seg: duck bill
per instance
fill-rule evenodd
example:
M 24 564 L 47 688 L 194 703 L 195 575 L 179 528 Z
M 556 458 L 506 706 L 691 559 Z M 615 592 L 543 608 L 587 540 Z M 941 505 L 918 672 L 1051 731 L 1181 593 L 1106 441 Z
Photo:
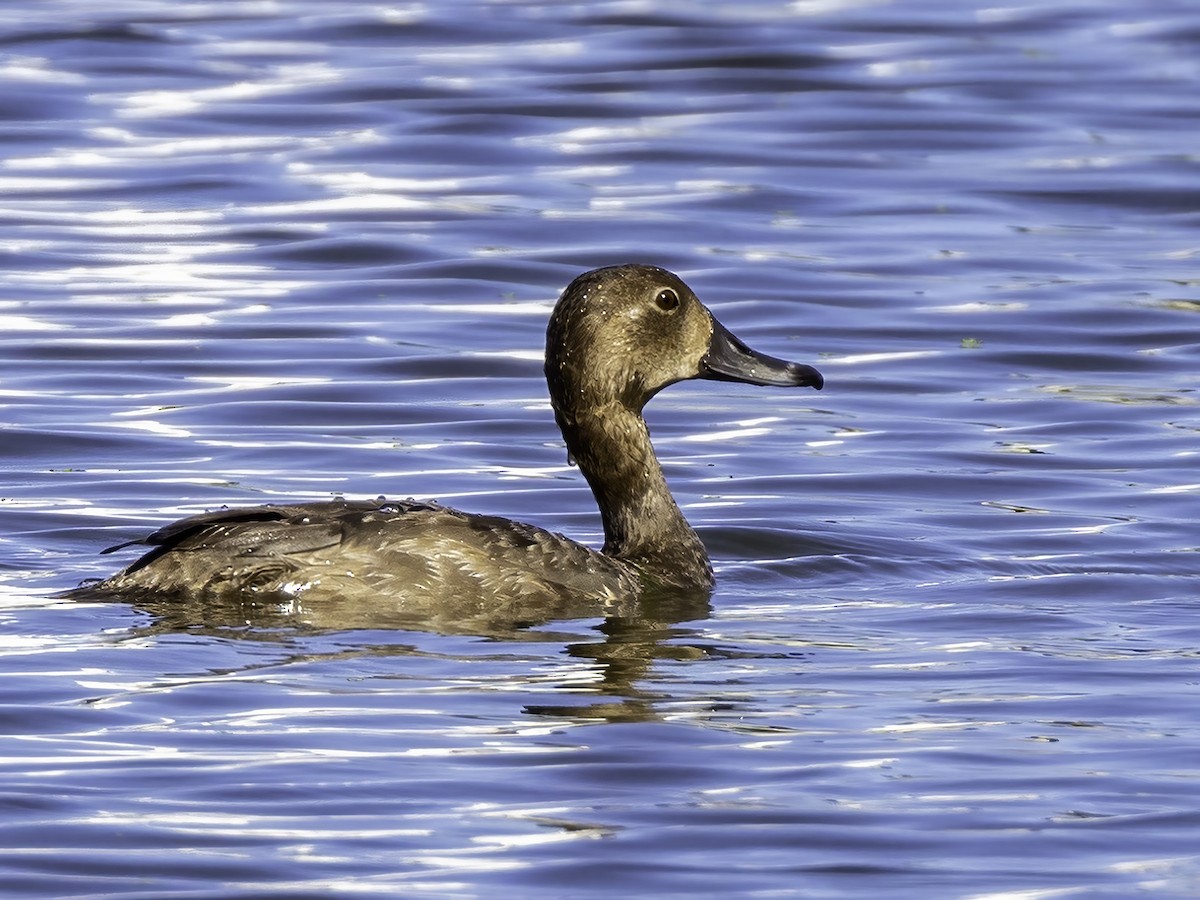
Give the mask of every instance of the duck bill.
M 699 377 L 714 380 L 733 381 L 768 386 L 808 386 L 819 390 L 823 387 L 824 379 L 820 372 L 813 367 L 776 358 L 753 350 L 730 332 L 714 318 L 712 335 L 707 353 L 701 360 Z

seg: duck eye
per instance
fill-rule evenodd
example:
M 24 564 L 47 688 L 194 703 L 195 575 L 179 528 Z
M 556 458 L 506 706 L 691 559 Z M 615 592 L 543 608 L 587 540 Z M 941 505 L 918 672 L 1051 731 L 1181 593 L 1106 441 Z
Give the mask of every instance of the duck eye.
M 674 290 L 668 289 L 664 289 L 657 294 L 655 299 L 656 305 L 662 310 L 668 312 L 673 311 L 678 307 L 680 302 L 677 294 Z

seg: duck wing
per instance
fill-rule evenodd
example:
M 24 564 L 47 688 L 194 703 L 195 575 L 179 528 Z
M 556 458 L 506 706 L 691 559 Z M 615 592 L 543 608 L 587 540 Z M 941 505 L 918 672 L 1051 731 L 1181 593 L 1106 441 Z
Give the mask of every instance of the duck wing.
M 375 500 L 351 501 L 340 499 L 331 501 L 283 505 L 267 504 L 253 507 L 223 508 L 189 516 L 166 525 L 148 535 L 106 548 L 100 553 L 109 554 L 132 546 L 145 545 L 153 548 L 123 571 L 128 574 L 143 568 L 169 552 L 210 552 L 233 556 L 256 552 L 268 544 L 272 553 L 284 554 L 309 552 L 334 545 L 342 540 L 347 520 L 359 522 L 366 513 L 397 513 L 438 509 L 436 505 L 411 501 L 388 501 L 383 498 Z
M 338 608 L 337 619 L 349 620 L 352 605 L 361 610 L 363 622 L 385 609 L 427 610 L 454 616 L 482 613 L 528 619 L 533 609 L 541 616 L 585 608 L 597 609 L 641 593 L 641 577 L 635 569 L 559 534 L 506 518 L 465 513 L 439 504 L 381 499 L 360 501 L 343 500 L 214 510 L 175 521 L 140 539 L 111 547 L 108 552 L 143 544 L 151 548 L 121 572 L 106 580 L 71 593 L 77 598 L 227 600 L 245 596 L 311 610 Z

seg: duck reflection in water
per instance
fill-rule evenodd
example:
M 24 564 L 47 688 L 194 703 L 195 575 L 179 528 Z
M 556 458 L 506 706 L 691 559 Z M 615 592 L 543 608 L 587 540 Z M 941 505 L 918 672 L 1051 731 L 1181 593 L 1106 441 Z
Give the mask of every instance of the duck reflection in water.
M 778 387 L 823 387 L 817 369 L 755 352 L 724 328 L 677 275 L 649 265 L 619 265 L 589 271 L 572 281 L 559 299 L 548 325 L 545 369 L 553 410 L 568 450 L 593 491 L 603 522 L 605 543 L 599 551 L 533 525 L 411 500 L 341 500 L 218 510 L 185 518 L 107 552 L 142 543 L 151 548 L 121 572 L 70 592 L 73 599 L 126 599 L 156 614 L 200 624 L 270 622 L 322 629 L 408 627 L 452 633 L 500 633 L 557 620 L 602 616 L 666 622 L 705 616 L 714 576 L 706 550 L 671 495 L 642 417 L 643 406 L 661 389 L 684 379 L 702 378 Z

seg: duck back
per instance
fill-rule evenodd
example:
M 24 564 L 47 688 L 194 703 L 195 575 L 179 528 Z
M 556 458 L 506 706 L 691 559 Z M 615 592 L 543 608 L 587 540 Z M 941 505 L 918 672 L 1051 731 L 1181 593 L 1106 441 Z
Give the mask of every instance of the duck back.
M 135 599 L 145 595 L 169 595 L 185 600 L 220 600 L 247 595 L 280 602 L 352 601 L 356 596 L 391 597 L 410 607 L 447 602 L 494 604 L 498 596 L 555 604 L 564 599 L 599 603 L 638 593 L 640 580 L 636 570 L 558 534 L 531 525 L 499 517 L 466 513 L 434 503 L 382 500 L 334 501 L 215 510 L 176 521 L 140 540 L 109 548 L 109 552 L 135 544 L 149 544 L 150 550 L 130 566 L 100 584 L 105 594 Z

